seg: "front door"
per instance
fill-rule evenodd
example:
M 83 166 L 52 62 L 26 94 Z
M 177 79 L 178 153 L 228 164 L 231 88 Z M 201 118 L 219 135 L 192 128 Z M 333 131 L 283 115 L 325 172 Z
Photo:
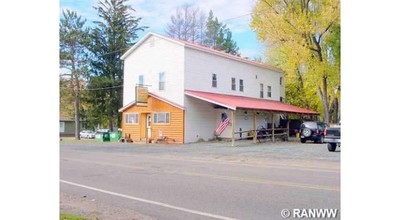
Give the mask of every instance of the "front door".
M 148 141 L 150 140 L 148 139 L 152 137 L 151 124 L 151 114 L 147 114 L 146 119 L 146 128 L 147 134 L 146 132 L 147 143 Z

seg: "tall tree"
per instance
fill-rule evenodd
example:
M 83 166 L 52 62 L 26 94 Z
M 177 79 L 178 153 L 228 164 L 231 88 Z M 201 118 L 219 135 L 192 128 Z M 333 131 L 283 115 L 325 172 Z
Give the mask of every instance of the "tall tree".
M 167 24 L 166 34 L 170 37 L 183 40 L 201 44 L 204 37 L 205 23 L 205 16 L 204 12 L 197 7 L 195 7 L 189 4 L 185 4 L 175 9 L 177 10 L 174 15 L 171 15 L 171 22 Z
M 92 75 L 90 79 L 88 87 L 89 91 L 89 102 L 91 102 L 91 110 L 89 113 L 89 119 L 94 119 L 99 122 L 105 122 L 111 131 L 116 126 L 120 126 L 121 116 L 117 111 L 122 105 L 123 62 L 120 58 L 127 49 L 134 44 L 134 40 L 137 39 L 139 31 L 143 31 L 146 27 L 138 25 L 142 18 L 138 18 L 133 15 L 135 11 L 131 6 L 126 4 L 129 0 L 100 0 L 96 8 L 101 21 L 94 21 L 95 26 L 90 35 L 91 39 L 90 51 L 93 55 L 91 63 L 91 67 Z
M 290 95 L 296 96 L 296 90 L 300 92 L 300 95 L 306 95 L 306 99 L 310 105 L 315 106 L 312 102 L 314 96 L 318 95 L 325 122 L 329 122 L 330 118 L 329 103 L 338 87 L 340 89 L 340 34 L 335 33 L 335 27 L 336 31 L 340 30 L 340 6 L 339 0 L 259 0 L 253 10 L 251 27 L 256 31 L 259 39 L 263 42 L 267 42 L 269 55 L 274 58 L 270 61 L 284 70 L 287 78 L 286 83 L 290 88 L 294 89 Z M 296 97 L 289 97 L 287 99 L 296 99 Z
M 87 47 L 89 42 L 88 33 L 88 28 L 84 27 L 86 20 L 78 16 L 76 12 L 68 10 L 62 11 L 62 17 L 60 20 L 59 28 L 60 46 L 60 67 L 67 69 L 70 71 L 68 83 L 71 85 L 67 86 L 63 86 L 66 83 L 59 81 L 62 86 L 62 91 L 65 95 L 65 87 L 73 94 L 74 100 L 74 109 L 75 131 L 75 139 L 80 139 L 79 132 L 80 134 L 80 96 L 82 84 L 81 81 L 88 70 L 87 55 Z
M 207 19 L 205 36 L 204 45 L 211 48 L 222 51 L 224 51 L 231 54 L 238 55 L 239 48 L 237 47 L 236 43 L 232 38 L 232 34 L 229 28 L 226 27 L 226 24 L 222 24 L 224 23 L 218 21 L 218 18 L 213 16 L 215 15 L 213 13 L 210 9 L 209 15 Z

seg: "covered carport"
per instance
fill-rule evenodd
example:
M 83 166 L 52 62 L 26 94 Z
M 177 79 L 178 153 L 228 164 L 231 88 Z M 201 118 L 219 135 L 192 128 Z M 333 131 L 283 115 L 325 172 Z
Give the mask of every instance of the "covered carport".
M 257 129 L 256 125 L 257 115 L 260 112 L 267 112 L 272 114 L 272 118 L 276 115 L 293 115 L 306 116 L 312 118 L 316 117 L 319 113 L 311 110 L 295 106 L 285 103 L 277 101 L 258 98 L 252 98 L 248 97 L 213 93 L 196 91 L 189 90 L 185 90 L 185 95 L 202 100 L 227 109 L 230 115 L 232 126 L 231 138 L 232 146 L 236 145 L 235 144 L 235 135 L 241 132 L 248 132 L 244 131 L 235 132 L 235 114 L 237 110 L 244 110 L 252 114 L 252 120 L 253 142 L 256 143 L 257 141 Z M 271 141 L 275 142 L 277 135 L 281 136 L 283 134 L 289 134 L 289 121 L 287 121 L 286 127 L 277 129 L 274 120 L 272 120 L 272 125 L 270 129 L 266 129 L 270 132 Z

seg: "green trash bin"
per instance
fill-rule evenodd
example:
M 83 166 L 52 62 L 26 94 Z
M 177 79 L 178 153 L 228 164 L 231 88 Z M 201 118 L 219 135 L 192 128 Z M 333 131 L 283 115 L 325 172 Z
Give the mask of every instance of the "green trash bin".
M 95 137 L 96 141 L 103 142 L 110 141 L 110 133 L 108 132 L 100 132 L 96 133 Z
M 111 132 L 110 135 L 110 141 L 113 142 L 119 141 L 121 137 L 121 133 L 119 132 Z

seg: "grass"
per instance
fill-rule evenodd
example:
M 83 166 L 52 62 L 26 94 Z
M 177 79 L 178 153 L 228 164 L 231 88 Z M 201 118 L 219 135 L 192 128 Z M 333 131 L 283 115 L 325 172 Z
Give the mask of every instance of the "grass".
M 60 213 L 60 220 L 86 220 L 86 218 L 81 216 L 75 215 L 64 213 Z

